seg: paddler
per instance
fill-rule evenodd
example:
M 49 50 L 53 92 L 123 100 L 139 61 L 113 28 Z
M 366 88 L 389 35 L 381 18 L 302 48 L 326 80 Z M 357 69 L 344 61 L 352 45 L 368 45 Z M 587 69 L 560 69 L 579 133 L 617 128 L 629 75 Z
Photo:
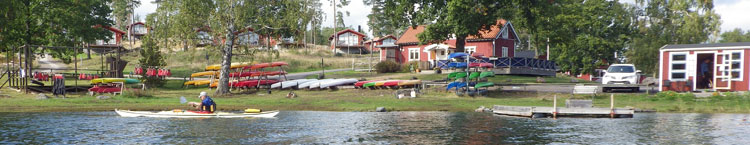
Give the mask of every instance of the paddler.
M 187 104 L 201 111 L 214 112 L 216 109 L 216 104 L 209 96 L 208 97 L 206 92 L 200 92 L 199 96 L 198 96 L 201 100 L 201 102 L 200 103 L 196 102 L 190 102 Z

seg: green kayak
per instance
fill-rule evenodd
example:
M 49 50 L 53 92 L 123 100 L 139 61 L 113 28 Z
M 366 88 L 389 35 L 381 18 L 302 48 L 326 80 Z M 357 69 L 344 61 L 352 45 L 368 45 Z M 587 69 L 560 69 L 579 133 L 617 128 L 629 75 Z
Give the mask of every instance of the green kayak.
M 486 72 L 481 72 L 481 75 L 480 73 L 479 78 L 492 77 L 496 76 L 495 75 L 495 73 L 491 71 L 484 71 Z
M 480 72 L 473 72 L 469 75 L 469 79 L 475 79 L 479 77 L 480 77 Z
M 451 79 L 455 78 L 458 73 L 464 73 L 462 72 L 454 72 L 450 73 L 447 77 L 447 78 Z
M 457 79 L 461 78 L 465 78 L 467 76 L 466 72 L 460 72 L 456 74 L 455 77 Z
M 475 86 L 475 88 L 489 87 L 494 86 L 494 83 L 492 82 L 480 82 L 482 83 L 477 83 Z
M 125 80 L 126 85 L 127 84 L 132 84 L 139 83 L 141 82 L 137 79 L 134 79 L 128 78 L 126 79 Z
M 362 87 L 365 88 L 374 86 L 378 81 L 374 81 L 376 82 L 371 82 L 363 84 Z

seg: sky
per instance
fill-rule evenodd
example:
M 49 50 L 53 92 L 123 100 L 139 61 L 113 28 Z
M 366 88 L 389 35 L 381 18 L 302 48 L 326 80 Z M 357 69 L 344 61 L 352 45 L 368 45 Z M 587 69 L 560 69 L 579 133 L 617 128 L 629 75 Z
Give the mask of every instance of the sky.
M 714 9 L 721 17 L 722 22 L 721 27 L 721 32 L 730 31 L 736 28 L 740 28 L 746 31 L 750 29 L 750 17 L 747 13 L 750 6 L 750 0 L 715 0 Z M 362 0 L 351 0 L 351 3 L 340 11 L 349 11 L 350 15 L 348 16 L 344 16 L 344 22 L 348 27 L 357 28 L 357 26 L 361 26 L 364 31 L 371 37 L 372 37 L 367 21 L 368 21 L 367 15 L 370 14 L 371 8 L 370 6 L 365 6 Z M 140 19 L 145 19 L 146 14 L 153 13 L 156 9 L 156 4 L 150 3 L 154 0 L 141 0 L 141 5 L 135 10 L 137 15 L 140 15 Z M 327 0 L 321 0 L 322 8 L 326 13 L 323 25 L 329 27 L 333 26 L 333 11 L 331 3 Z M 633 0 L 623 0 L 623 2 L 632 3 Z

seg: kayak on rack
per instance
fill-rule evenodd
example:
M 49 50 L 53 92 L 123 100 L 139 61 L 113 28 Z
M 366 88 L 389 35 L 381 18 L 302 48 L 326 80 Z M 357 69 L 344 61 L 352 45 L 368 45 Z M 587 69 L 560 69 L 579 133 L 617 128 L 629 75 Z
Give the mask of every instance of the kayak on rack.
M 243 118 L 250 117 L 271 118 L 277 115 L 279 112 L 278 110 L 270 111 L 266 111 L 254 113 L 244 113 L 222 112 L 215 112 L 211 113 L 209 112 L 193 111 L 177 109 L 169 111 L 137 111 L 123 110 L 115 109 L 115 112 L 122 117 L 149 117 L 172 118 L 214 118 L 212 117 L 219 118 Z

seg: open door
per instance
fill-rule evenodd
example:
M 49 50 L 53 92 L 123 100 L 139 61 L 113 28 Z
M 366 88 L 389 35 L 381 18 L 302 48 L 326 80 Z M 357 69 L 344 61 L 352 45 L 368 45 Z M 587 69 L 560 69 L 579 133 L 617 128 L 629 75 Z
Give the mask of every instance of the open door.
M 732 67 L 730 59 L 732 58 L 732 53 L 729 53 L 724 52 L 720 53 L 716 53 L 715 60 L 714 71 L 714 75 L 712 85 L 715 91 L 716 90 L 727 90 L 731 89 L 731 84 L 732 72 L 731 74 Z

